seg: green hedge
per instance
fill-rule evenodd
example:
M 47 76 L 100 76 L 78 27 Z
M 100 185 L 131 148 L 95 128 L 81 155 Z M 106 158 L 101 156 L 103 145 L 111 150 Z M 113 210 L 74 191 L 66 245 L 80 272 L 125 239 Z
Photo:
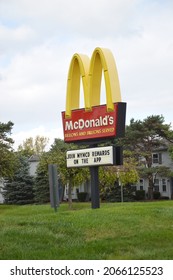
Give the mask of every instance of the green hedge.
M 154 191 L 153 194 L 153 199 L 158 199 L 162 196 L 161 195 L 159 191 Z
M 85 192 L 79 192 L 78 194 L 77 192 L 78 201 L 81 202 L 85 202 L 87 198 L 87 194 L 89 193 Z
M 136 190 L 136 198 L 135 196 L 136 200 L 145 200 L 145 190 Z

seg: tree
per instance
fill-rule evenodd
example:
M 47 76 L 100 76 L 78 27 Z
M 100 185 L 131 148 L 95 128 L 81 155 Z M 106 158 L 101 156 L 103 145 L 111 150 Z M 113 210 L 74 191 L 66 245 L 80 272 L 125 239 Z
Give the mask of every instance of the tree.
M 129 151 L 124 150 L 123 157 L 124 155 L 123 165 L 117 167 L 119 180 L 123 186 L 129 185 L 137 183 L 139 179 L 139 175 L 137 169 L 137 164 L 138 164 L 135 158 L 133 158 L 132 153 Z
M 164 124 L 164 117 L 159 115 L 152 115 L 143 120 L 143 121 L 131 119 L 130 124 L 126 128 L 126 134 L 123 140 L 124 146 L 125 144 L 125 149 L 129 150 L 132 154 L 135 159 L 138 160 L 139 172 L 140 176 L 145 174 L 146 179 L 147 177 L 149 183 L 148 190 L 148 198 L 153 200 L 154 178 L 157 174 L 163 174 L 163 170 L 164 169 L 157 166 L 153 167 L 152 162 L 152 155 L 154 151 L 161 147 L 165 147 L 168 148 L 170 143 L 173 141 L 173 132 L 170 124 Z M 167 172 L 169 171 L 165 168 L 164 170 Z M 165 175 L 169 173 L 164 173 Z
M 40 204 L 49 202 L 50 200 L 49 182 L 48 171 L 48 165 L 51 161 L 49 154 L 49 152 L 45 153 L 41 156 L 39 164 L 37 168 L 35 180 L 34 189 L 34 198 L 35 202 Z
M 20 152 L 24 155 L 26 156 L 30 156 L 34 154 L 39 155 L 43 154 L 43 153 L 45 150 L 46 145 L 48 144 L 49 140 L 47 137 L 37 135 L 35 138 L 35 139 L 32 137 L 27 138 L 24 142 L 23 140 L 23 144 L 19 145 L 18 150 Z
M 9 178 L 8 182 L 5 185 L 3 193 L 5 199 L 5 203 L 10 204 L 21 204 L 19 205 L 25 204 L 29 204 L 33 203 L 34 196 L 33 191 L 33 183 L 34 185 L 33 177 L 29 175 L 29 165 L 28 160 L 26 157 L 19 155 L 18 160 L 18 167 L 15 173 L 13 178 Z
M 77 145 L 64 143 L 64 141 L 60 139 L 55 139 L 55 143 L 51 146 L 50 153 L 51 153 L 54 160 L 56 159 L 57 167 L 58 165 L 58 172 L 61 181 L 64 186 L 67 185 L 68 187 L 68 198 L 69 206 L 71 209 L 72 201 L 72 197 L 71 193 L 73 188 L 75 185 L 79 185 L 82 183 L 87 181 L 89 177 L 89 172 L 88 168 L 67 168 L 66 163 L 66 153 L 68 150 L 72 150 L 80 148 Z
M 37 171 L 35 189 L 35 193 L 37 201 L 37 202 L 46 201 L 46 199 L 49 199 L 48 192 L 49 192 L 48 171 L 48 164 L 57 164 L 57 170 L 59 178 L 59 180 L 61 183 L 63 187 L 68 186 L 68 198 L 69 206 L 71 209 L 72 201 L 72 197 L 71 193 L 74 186 L 82 183 L 88 180 L 89 174 L 88 168 L 67 168 L 66 163 L 66 154 L 67 150 L 71 150 L 76 149 L 79 147 L 73 144 L 69 144 L 65 143 L 62 139 L 55 139 L 55 140 L 51 147 L 49 151 L 45 153 L 41 156 L 39 165 Z
M 169 153 L 172 160 L 173 160 L 173 144 L 171 143 L 169 147 Z
M 123 187 L 123 191 L 125 200 L 128 201 L 133 199 L 134 188 L 130 186 L 134 184 L 139 180 L 139 178 L 138 173 L 136 169 L 136 161 L 131 157 L 131 153 L 127 151 L 124 151 L 124 162 L 122 166 L 114 166 L 104 167 L 100 168 L 99 176 L 101 197 L 111 202 L 116 201 L 121 201 L 121 191 L 120 186 Z
M 13 127 L 14 124 L 10 121 L 7 123 L 1 123 L 0 121 L 0 177 L 8 177 L 13 175 L 15 167 L 15 154 L 14 154 L 12 146 L 14 142 L 12 138 L 10 137 L 11 131 Z

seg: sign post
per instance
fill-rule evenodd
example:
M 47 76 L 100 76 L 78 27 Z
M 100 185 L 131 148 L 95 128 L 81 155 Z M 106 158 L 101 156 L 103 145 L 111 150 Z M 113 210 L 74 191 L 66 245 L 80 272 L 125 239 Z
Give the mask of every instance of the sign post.
M 97 166 L 93 166 L 91 167 L 90 167 L 91 183 L 91 199 L 92 209 L 100 208 L 100 204 L 99 187 L 99 176 L 98 171 L 99 173 L 99 167 Z
M 90 169 L 91 187 L 91 201 L 92 207 L 93 209 L 100 208 L 99 186 L 99 166 L 104 165 L 122 165 L 123 163 L 123 154 L 122 147 L 110 146 L 98 147 L 94 147 L 95 145 L 94 144 L 91 148 L 76 150 L 67 151 L 66 157 L 67 163 L 67 167 L 71 168 L 72 167 L 87 167 L 87 165 Z
M 124 137 L 125 131 L 126 103 L 122 102 L 120 89 L 118 75 L 114 58 L 112 54 L 108 49 L 100 48 L 96 48 L 92 54 L 91 61 L 86 55 L 78 54 L 74 54 L 71 61 L 68 74 L 66 98 L 66 109 L 62 113 L 62 119 L 64 135 L 64 141 L 67 143 L 74 143 L 88 145 L 96 148 L 92 148 L 67 152 L 67 166 L 68 168 L 88 166 L 90 168 L 91 182 L 91 192 L 92 208 L 99 208 L 99 186 L 98 169 L 100 165 L 122 165 L 122 149 L 117 147 L 98 147 L 98 144 L 102 144 L 109 140 L 118 139 L 116 138 Z M 100 106 L 100 102 L 102 71 L 104 74 L 105 85 L 106 91 L 106 104 Z M 80 78 L 82 79 L 85 108 L 79 108 L 80 102 Z
M 50 195 L 50 199 L 51 207 L 54 208 L 55 212 L 57 212 L 57 207 L 59 207 L 59 196 L 58 183 L 57 166 L 56 164 L 50 164 L 48 165 L 49 181 Z

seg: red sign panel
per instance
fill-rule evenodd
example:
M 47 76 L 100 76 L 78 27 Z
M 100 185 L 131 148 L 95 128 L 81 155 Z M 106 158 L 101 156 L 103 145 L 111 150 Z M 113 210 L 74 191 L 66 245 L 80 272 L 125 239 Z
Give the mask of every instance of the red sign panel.
M 64 142 L 72 142 L 88 140 L 90 141 L 93 139 L 100 139 L 109 138 L 120 137 L 124 136 L 125 126 L 125 119 L 126 103 L 118 102 L 120 103 L 114 103 L 114 111 L 108 112 L 106 105 L 96 106 L 92 107 L 92 111 L 89 112 L 84 109 L 72 110 L 71 118 L 65 118 L 65 112 L 62 112 L 62 116 L 64 135 Z

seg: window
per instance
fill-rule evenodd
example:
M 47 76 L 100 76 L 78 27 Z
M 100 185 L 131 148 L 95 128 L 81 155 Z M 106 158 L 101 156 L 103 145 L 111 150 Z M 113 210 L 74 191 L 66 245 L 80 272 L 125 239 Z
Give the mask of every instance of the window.
M 144 180 L 142 179 L 140 179 L 140 190 L 144 190 Z
M 162 179 L 162 191 L 165 192 L 167 191 L 167 188 L 166 179 Z
M 159 191 L 159 179 L 154 179 L 154 191 Z
M 158 164 L 162 164 L 162 154 L 160 153 L 153 153 L 152 156 L 152 163 Z

